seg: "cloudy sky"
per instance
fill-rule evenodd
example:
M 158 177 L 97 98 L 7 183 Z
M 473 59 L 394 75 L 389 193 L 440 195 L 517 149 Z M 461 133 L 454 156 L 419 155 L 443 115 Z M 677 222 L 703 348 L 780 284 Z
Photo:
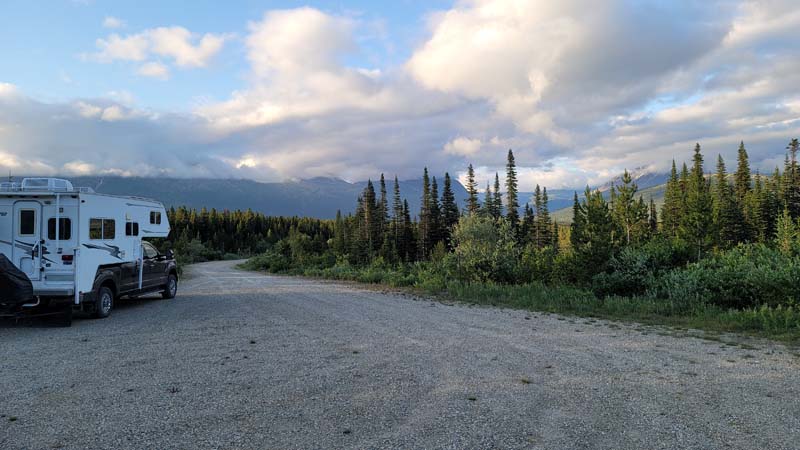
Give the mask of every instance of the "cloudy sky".
M 95 174 L 196 177 L 242 177 L 268 181 L 326 175 L 357 181 L 383 173 L 417 177 L 423 168 L 461 174 L 470 161 L 484 180 L 503 167 L 506 149 L 514 148 L 524 190 L 537 183 L 556 188 L 602 182 L 626 168 L 667 169 L 670 159 L 687 160 L 696 141 L 701 143 L 710 162 L 720 152 L 732 167 L 739 140 L 745 140 L 755 166 L 769 171 L 782 161 L 787 141 L 800 135 L 800 10 L 797 1 L 569 1 L 530 0 L 265 2 L 261 1 L 193 2 L 70 0 L 39 2 L 12 0 L 3 2 L 0 29 L 0 173 Z

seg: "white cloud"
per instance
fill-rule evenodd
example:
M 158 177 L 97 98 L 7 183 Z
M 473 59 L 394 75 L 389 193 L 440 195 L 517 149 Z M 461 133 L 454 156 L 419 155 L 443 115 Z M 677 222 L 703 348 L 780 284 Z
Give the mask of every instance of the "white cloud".
M 83 58 L 105 63 L 116 61 L 126 61 L 141 62 L 150 60 L 139 67 L 137 73 L 144 76 L 167 79 L 169 70 L 163 61 L 151 61 L 155 57 L 160 57 L 166 61 L 170 61 L 179 67 L 190 68 L 206 67 L 214 56 L 221 51 L 226 40 L 230 39 L 231 35 L 209 33 L 203 34 L 193 33 L 185 28 L 177 26 L 148 29 L 141 32 L 124 36 L 114 33 L 105 38 L 96 39 L 97 52 L 83 55 Z
M 206 33 L 201 37 L 182 27 L 172 26 L 174 27 L 160 27 L 144 32 L 149 36 L 152 52 L 165 57 L 173 58 L 177 66 L 184 67 L 205 67 L 211 58 L 219 52 L 228 36 Z
M 262 179 L 331 175 L 353 180 L 376 176 L 380 172 L 408 177 L 418 175 L 425 164 L 434 172 L 457 172 L 472 162 L 487 179 L 502 171 L 508 148 L 514 149 L 524 190 L 539 184 L 555 187 L 601 182 L 626 168 L 645 166 L 666 169 L 670 158 L 687 159 L 695 142 L 700 141 L 710 162 L 718 151 L 731 161 L 739 141 L 744 140 L 757 167 L 771 165 L 790 137 L 800 135 L 800 41 L 795 32 L 800 26 L 796 2 L 776 0 L 681 2 L 611 0 L 603 8 L 587 7 L 585 2 L 554 2 L 542 0 L 463 0 L 429 19 L 429 31 L 405 62 L 391 66 L 365 64 L 376 45 L 374 26 L 358 16 L 340 16 L 310 8 L 270 11 L 249 25 L 243 41 L 248 70 L 239 89 L 220 102 L 207 101 L 190 114 L 155 114 L 139 110 L 121 98 L 76 100 L 65 105 L 40 103 L 20 95 L 13 86 L 0 84 L 0 148 L 23 152 L 60 169 L 69 162 L 91 162 L 97 169 L 140 174 L 169 173 L 190 176 L 250 176 Z M 103 61 L 128 61 L 145 76 L 164 77 L 177 67 L 202 67 L 218 54 L 228 35 L 199 35 L 178 26 L 102 38 L 92 58 Z M 69 157 L 42 150 L 69 147 Z
M 96 40 L 96 46 L 99 51 L 89 56 L 98 61 L 106 63 L 116 60 L 133 61 L 142 61 L 147 58 L 149 50 L 151 44 L 147 35 L 143 33 L 131 35 L 123 37 L 115 33 L 110 35 L 104 39 L 101 38 Z
M 111 16 L 106 16 L 103 21 L 103 27 L 113 29 L 122 28 L 125 26 L 125 22 L 118 18 Z
M 137 70 L 137 74 L 148 77 L 156 78 L 162 80 L 167 80 L 169 77 L 169 68 L 163 64 L 156 62 L 149 62 L 140 66 Z
M 459 137 L 445 144 L 444 148 L 444 152 L 448 154 L 466 156 L 468 157 L 476 154 L 481 148 L 481 139 L 471 139 L 463 137 Z
M 343 57 L 356 49 L 353 33 L 355 24 L 351 19 L 326 14 L 311 7 L 267 12 L 261 21 L 248 24 L 250 33 L 246 39 L 247 55 L 252 71 L 252 85 L 246 90 L 234 92 L 228 101 L 201 107 L 197 112 L 223 128 L 233 129 L 279 123 L 288 119 L 313 117 L 347 109 L 378 113 L 395 108 L 414 99 L 403 98 L 402 85 L 389 85 L 389 78 L 369 69 L 348 67 L 341 64 Z
M 18 94 L 18 90 L 16 86 L 10 83 L 0 82 L 0 97 L 10 97 L 14 96 Z
M 98 119 L 107 122 L 113 122 L 138 118 L 147 117 L 146 113 L 118 103 L 110 103 L 106 100 L 101 104 L 96 104 L 86 101 L 76 101 L 73 106 L 76 112 L 82 117 L 88 119 Z

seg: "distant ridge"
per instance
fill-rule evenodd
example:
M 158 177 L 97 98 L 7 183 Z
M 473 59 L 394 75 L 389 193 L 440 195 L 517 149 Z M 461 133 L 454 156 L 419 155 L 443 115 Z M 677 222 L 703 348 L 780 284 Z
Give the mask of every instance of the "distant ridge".
M 184 206 L 222 210 L 249 209 L 269 215 L 280 216 L 302 216 L 326 219 L 334 218 L 338 209 L 344 214 L 353 213 L 359 195 L 366 185 L 366 181 L 353 183 L 337 178 L 325 177 L 279 182 L 264 183 L 243 179 L 160 178 L 79 176 L 81 177 L 65 177 L 75 185 L 96 188 L 98 192 L 116 195 L 137 195 L 156 199 L 168 206 Z M 413 215 L 418 212 L 422 191 L 422 179 L 400 181 L 401 195 L 408 201 Z M 465 188 L 453 178 L 453 190 L 459 206 L 463 207 L 467 194 Z M 386 180 L 390 205 L 394 180 Z M 440 193 L 444 178 L 437 175 Z M 379 189 L 377 180 L 373 180 L 377 192 Z

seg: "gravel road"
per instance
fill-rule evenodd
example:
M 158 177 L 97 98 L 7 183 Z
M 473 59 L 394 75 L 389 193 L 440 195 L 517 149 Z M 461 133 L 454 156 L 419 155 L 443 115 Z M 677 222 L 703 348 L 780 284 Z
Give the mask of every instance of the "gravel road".
M 779 344 L 738 345 L 666 334 L 660 329 L 491 308 L 448 305 L 341 284 L 237 271 L 231 261 L 193 265 L 175 300 L 148 299 L 121 303 L 108 320 L 76 320 L 71 328 L 53 328 L 38 324 L 0 324 L 0 443 L 1 449 L 306 449 L 363 448 L 704 449 L 800 449 L 800 358 Z

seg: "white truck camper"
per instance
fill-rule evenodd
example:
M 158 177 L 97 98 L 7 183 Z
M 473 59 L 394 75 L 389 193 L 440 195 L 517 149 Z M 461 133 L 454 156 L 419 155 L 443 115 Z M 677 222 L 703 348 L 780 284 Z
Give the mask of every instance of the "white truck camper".
M 138 197 L 127 197 L 99 194 L 88 188 L 76 188 L 67 180 L 51 178 L 24 178 L 21 183 L 9 182 L 0 183 L 0 253 L 17 269 L 29 279 L 34 296 L 19 307 L 18 311 L 44 306 L 57 307 L 71 320 L 72 309 L 104 317 L 109 314 L 114 299 L 122 295 L 136 295 L 159 291 L 169 299 L 177 289 L 177 273 L 172 252 L 162 255 L 143 238 L 167 238 L 170 228 L 164 205 L 157 201 Z M 0 291 L 0 303 L 4 295 Z

